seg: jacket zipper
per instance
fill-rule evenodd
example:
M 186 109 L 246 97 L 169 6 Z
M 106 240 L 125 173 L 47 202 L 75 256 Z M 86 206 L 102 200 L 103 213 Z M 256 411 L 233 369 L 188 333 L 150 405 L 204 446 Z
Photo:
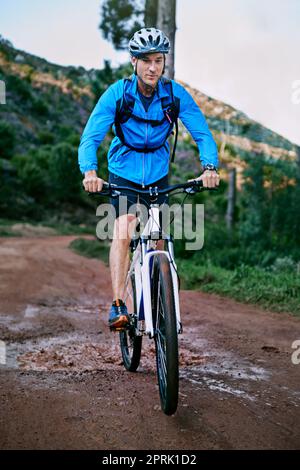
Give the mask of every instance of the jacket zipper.
M 145 153 L 143 153 L 143 170 L 142 185 L 143 189 L 145 186 L 144 182 L 145 168 Z M 148 130 L 148 125 L 146 122 L 146 140 L 145 145 L 147 146 Z M 146 110 L 146 116 L 148 116 L 148 112 Z

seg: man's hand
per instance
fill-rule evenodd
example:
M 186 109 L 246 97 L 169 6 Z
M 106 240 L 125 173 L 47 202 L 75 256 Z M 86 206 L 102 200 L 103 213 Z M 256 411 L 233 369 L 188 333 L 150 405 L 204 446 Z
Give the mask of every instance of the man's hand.
M 205 170 L 199 177 L 189 180 L 188 181 L 188 182 L 202 180 L 203 182 L 203 187 L 210 188 L 214 188 L 219 186 L 219 184 L 220 180 L 219 175 L 216 171 L 212 170 Z
M 97 176 L 97 174 L 95 170 L 92 170 L 85 172 L 85 176 L 83 180 L 83 184 L 86 191 L 89 192 L 99 192 L 102 190 L 103 184 L 105 181 Z

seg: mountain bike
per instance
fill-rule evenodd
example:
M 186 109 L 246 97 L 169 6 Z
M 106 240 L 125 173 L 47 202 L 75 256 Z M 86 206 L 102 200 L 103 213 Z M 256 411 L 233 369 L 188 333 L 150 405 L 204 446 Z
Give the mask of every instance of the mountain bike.
M 133 372 L 137 370 L 140 362 L 143 336 L 147 335 L 155 341 L 156 362 L 161 408 L 166 415 L 175 414 L 178 404 L 179 373 L 178 334 L 182 333 L 179 298 L 179 280 L 174 255 L 174 245 L 172 235 L 165 232 L 161 226 L 159 206 L 156 202 L 159 194 L 171 194 L 185 193 L 190 196 L 207 188 L 202 188 L 202 181 L 194 181 L 170 186 L 162 190 L 154 187 L 144 190 L 140 190 L 108 183 L 104 183 L 102 192 L 94 193 L 102 196 L 119 197 L 123 191 L 130 191 L 142 197 L 145 193 L 150 196 L 150 204 L 147 222 L 141 234 L 131 240 L 130 246 L 132 255 L 126 280 L 123 300 L 126 304 L 130 319 L 128 327 L 119 330 L 120 344 L 124 367 L 129 371 Z M 164 240 L 167 250 L 157 250 L 157 240 Z

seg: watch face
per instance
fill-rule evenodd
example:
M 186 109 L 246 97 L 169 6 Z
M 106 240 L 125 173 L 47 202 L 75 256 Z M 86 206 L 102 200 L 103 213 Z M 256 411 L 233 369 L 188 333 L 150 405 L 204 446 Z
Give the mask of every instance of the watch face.
M 212 164 L 208 164 L 204 166 L 204 169 L 207 170 L 215 170 L 215 166 Z

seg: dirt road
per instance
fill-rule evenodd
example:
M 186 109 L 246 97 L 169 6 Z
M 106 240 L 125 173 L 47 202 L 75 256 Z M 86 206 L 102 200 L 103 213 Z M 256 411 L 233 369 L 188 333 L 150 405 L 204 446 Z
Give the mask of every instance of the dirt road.
M 107 314 L 111 299 L 109 270 L 102 262 L 85 258 L 70 252 L 68 246 L 73 237 L 52 237 L 38 238 L 1 238 L 0 246 L 0 449 L 7 449 L 226 449 L 300 449 L 300 366 L 292 363 L 292 343 L 300 337 L 300 320 L 287 315 L 267 312 L 213 295 L 186 291 L 181 291 L 181 304 L 184 332 L 180 337 L 180 355 L 181 371 L 179 408 L 174 417 L 167 417 L 160 411 L 153 343 L 146 337 L 144 341 L 142 363 L 137 373 L 133 374 L 125 371 L 121 363 L 117 334 L 110 333 L 106 326 Z

